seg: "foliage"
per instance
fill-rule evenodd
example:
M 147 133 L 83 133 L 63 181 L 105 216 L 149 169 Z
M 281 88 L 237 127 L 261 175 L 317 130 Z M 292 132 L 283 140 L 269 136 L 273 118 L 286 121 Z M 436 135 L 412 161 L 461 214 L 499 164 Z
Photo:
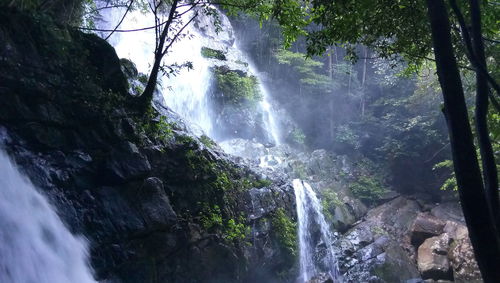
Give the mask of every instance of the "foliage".
M 321 74 L 321 68 L 323 67 L 323 63 L 306 57 L 303 53 L 293 52 L 287 50 L 281 49 L 275 55 L 277 60 L 279 64 L 283 64 L 289 66 L 297 75 L 299 81 L 303 86 L 313 87 L 326 88 L 331 85 L 331 81 L 327 75 Z
M 452 171 L 453 167 L 453 163 L 452 161 L 448 159 L 438 163 L 437 164 L 433 166 L 433 170 L 444 169 L 450 170 L 450 176 L 443 183 L 440 188 L 440 190 L 450 190 L 457 191 L 458 189 L 457 183 L 455 177 L 455 173 Z
M 220 207 L 217 204 L 212 207 L 205 205 L 204 209 L 200 214 L 200 218 L 201 224 L 203 228 L 209 231 L 218 232 L 222 234 L 223 239 L 230 243 L 236 240 L 241 240 L 245 239 L 250 232 L 250 227 L 244 224 L 245 219 L 241 215 L 237 220 L 233 219 L 224 220 L 222 214 Z
M 45 14 L 49 15 L 59 22 L 67 24 L 74 24 L 80 22 L 84 12 L 84 6 L 94 2 L 91 0 L 11 0 L 0 2 L 0 7 L 5 6 L 13 7 L 23 11 L 35 14 Z
M 299 128 L 294 128 L 289 135 L 289 140 L 294 143 L 300 145 L 305 145 L 306 141 L 306 136 L 303 131 Z
M 234 219 L 229 219 L 226 223 L 226 225 L 224 235 L 225 233 L 224 238 L 229 241 L 238 240 L 242 240 L 246 238 L 250 232 L 250 227 L 244 224 L 245 219 L 244 218 L 240 216 L 239 220 L 237 221 Z
M 227 60 L 227 59 L 223 51 L 209 48 L 207 47 L 202 47 L 201 52 L 202 56 L 206 58 L 209 58 L 221 60 Z
M 283 208 L 278 208 L 273 214 L 271 222 L 273 228 L 272 231 L 274 237 L 278 242 L 282 250 L 288 255 L 289 259 L 294 259 L 298 255 L 297 236 L 297 224 L 290 219 Z
M 336 129 L 334 137 L 334 142 L 345 145 L 351 149 L 355 149 L 356 150 L 360 148 L 361 144 L 359 135 L 353 128 L 348 125 L 339 125 Z
M 219 67 L 214 69 L 216 81 L 216 89 L 223 94 L 223 99 L 228 100 L 232 103 L 235 104 L 256 103 L 262 100 L 262 95 L 258 86 L 258 82 L 256 76 L 250 76 L 247 74 L 243 74 L 237 71 L 229 70 Z
M 203 135 L 199 137 L 200 141 L 201 142 L 208 148 L 212 149 L 216 147 L 217 147 L 217 145 L 215 141 L 214 141 L 209 137 L 205 135 Z
M 336 192 L 332 189 L 328 189 L 321 192 L 321 199 L 322 211 L 326 218 L 329 222 L 332 222 L 334 218 L 334 214 L 335 208 L 343 205 L 342 201 L 339 198 Z
M 223 226 L 223 220 L 220 208 L 217 204 L 212 207 L 208 207 L 206 206 L 201 214 L 201 223 L 204 229 L 210 230 L 211 229 L 215 228 L 219 228 Z
M 362 175 L 358 176 L 354 182 L 350 184 L 349 188 L 353 194 L 353 195 L 367 204 L 372 204 L 381 198 L 387 190 L 383 185 L 381 180 L 379 176 L 373 175 Z
M 261 188 L 269 186 L 272 184 L 272 181 L 268 179 L 259 179 L 252 182 L 252 186 L 256 188 Z

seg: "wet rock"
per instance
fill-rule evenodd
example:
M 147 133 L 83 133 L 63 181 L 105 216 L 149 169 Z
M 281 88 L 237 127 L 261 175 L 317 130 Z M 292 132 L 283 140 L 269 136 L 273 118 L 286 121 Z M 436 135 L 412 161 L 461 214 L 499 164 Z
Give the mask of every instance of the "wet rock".
M 110 184 L 119 184 L 124 183 L 130 180 L 137 179 L 144 176 L 151 171 L 151 166 L 147 158 L 139 152 L 138 148 L 133 144 L 129 142 L 126 142 L 121 145 L 119 149 L 112 151 L 110 156 L 105 165 L 104 177 L 104 181 Z
M 433 279 L 437 280 L 441 279 L 448 280 L 453 280 L 452 270 L 450 269 L 450 265 L 447 254 L 450 240 L 447 234 L 442 234 L 442 235 L 426 239 L 422 245 L 418 249 L 418 257 L 417 259 L 418 267 L 424 279 Z
M 410 229 L 410 235 L 412 244 L 417 247 L 421 245 L 426 239 L 431 237 L 440 235 L 443 231 L 445 224 L 446 223 L 436 217 L 427 213 L 419 213 L 417 216 Z
M 443 229 L 444 233 L 446 233 L 450 239 L 457 241 L 460 240 L 468 238 L 468 231 L 466 226 L 462 224 L 452 221 L 446 221 L 446 223 Z
M 446 202 L 439 204 L 432 208 L 430 213 L 434 216 L 438 218 L 446 221 L 447 220 L 453 221 L 461 223 L 465 223 L 465 219 L 464 219 L 460 205 L 457 201 L 453 202 Z
M 405 251 L 400 246 L 398 243 L 384 236 L 378 238 L 374 243 L 367 246 L 360 251 L 360 256 L 362 255 L 358 262 L 354 264 L 351 268 L 347 270 L 345 278 L 347 282 L 403 282 L 410 279 L 419 277 L 418 271 Z
M 323 273 L 321 273 L 316 276 L 315 276 L 305 283 L 334 283 L 333 279 L 327 274 Z
M 170 201 L 164 190 L 162 181 L 154 176 L 146 179 L 137 193 L 138 201 L 141 211 L 147 225 L 154 229 L 156 229 L 167 226 L 174 223 L 177 219 L 177 217 L 170 204 Z
M 482 282 L 482 278 L 478 268 L 477 263 L 475 259 L 474 252 L 472 246 L 468 237 L 468 231 L 464 235 L 463 227 L 459 226 L 458 231 L 455 235 L 456 237 L 455 241 L 451 243 L 448 255 L 453 271 L 453 276 L 456 282 Z

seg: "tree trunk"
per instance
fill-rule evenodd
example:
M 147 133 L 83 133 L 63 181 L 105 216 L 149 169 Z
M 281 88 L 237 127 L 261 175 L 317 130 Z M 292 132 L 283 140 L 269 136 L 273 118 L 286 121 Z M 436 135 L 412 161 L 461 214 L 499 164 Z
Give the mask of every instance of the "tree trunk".
M 169 13 L 168 18 L 162 29 L 161 25 L 156 27 L 157 31 L 157 34 L 161 35 L 157 39 L 154 55 L 155 60 L 152 68 L 144 91 L 139 98 L 139 106 L 144 110 L 150 105 L 153 98 L 154 92 L 156 88 L 157 82 L 162 60 L 165 54 L 166 54 L 165 45 L 168 35 L 170 27 L 175 17 L 175 14 L 179 0 L 173 0 Z M 159 12 L 155 10 L 155 13 L 159 13 Z
M 498 187 L 498 180 L 496 164 L 493 150 L 489 135 L 487 120 L 489 99 L 488 101 L 489 88 L 487 79 L 484 73 L 476 69 L 476 107 L 475 111 L 477 135 L 480 151 L 483 168 L 483 176 L 488 200 L 490 204 L 490 208 L 496 224 L 497 232 L 500 227 L 500 219 Z M 476 60 L 476 64 L 482 68 L 487 72 L 487 68 L 484 49 L 481 26 L 480 3 L 476 0 L 470 0 L 471 23 L 472 25 L 471 33 L 472 41 L 472 46 L 474 53 L 472 57 Z
M 485 282 L 500 282 L 500 269 L 497 264 L 500 257 L 500 246 L 493 220 L 491 216 L 488 203 L 484 193 L 484 189 L 470 125 L 460 76 L 452 45 L 450 25 L 446 8 L 442 0 L 427 0 L 428 14 L 430 22 L 438 75 L 444 99 L 444 110 L 447 122 L 456 178 L 459 189 L 459 194 L 462 208 L 477 261 Z

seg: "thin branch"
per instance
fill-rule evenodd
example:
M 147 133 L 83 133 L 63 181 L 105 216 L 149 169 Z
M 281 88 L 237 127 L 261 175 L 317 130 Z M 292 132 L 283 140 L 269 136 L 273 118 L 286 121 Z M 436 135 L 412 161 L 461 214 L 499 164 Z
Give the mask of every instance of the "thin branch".
M 428 159 L 424 161 L 424 164 L 429 162 L 433 160 L 435 158 L 444 150 L 450 145 L 450 143 L 446 143 L 445 145 L 436 152 Z
M 135 32 L 142 31 L 146 30 L 153 29 L 157 28 L 166 24 L 166 20 L 165 22 L 163 22 L 158 25 L 141 28 L 135 29 L 128 29 L 122 30 L 118 29 L 114 30 L 106 29 L 90 28 L 86 27 L 72 27 L 74 28 L 82 30 L 94 31 L 99 32 L 112 32 L 112 31 L 121 33 L 122 32 Z
M 490 85 L 494 88 L 498 95 L 500 95 L 500 86 L 491 76 L 487 71 L 484 66 L 483 66 L 477 62 L 475 55 L 472 48 L 472 42 L 469 34 L 467 28 L 465 20 L 455 0 L 449 0 L 451 6 L 456 16 L 459 23 L 462 34 L 463 39 L 466 46 L 467 52 L 469 55 L 467 56 L 469 60 L 475 68 L 474 70 L 483 74 L 486 78 Z
M 161 54 L 164 56 L 172 45 L 177 39 L 185 28 L 198 16 L 198 13 L 196 13 L 182 28 L 178 31 L 171 41 L 166 47 L 163 53 Z
M 127 9 L 119 22 L 116 26 L 113 31 L 111 31 L 109 35 L 104 39 L 107 40 L 108 40 L 115 31 L 117 30 L 124 20 L 126 16 L 130 10 L 134 1 L 135 0 L 131 0 L 127 8 Z
M 483 40 L 493 43 L 498 44 L 500 44 L 500 40 L 491 39 L 483 36 Z
M 102 10 L 116 8 L 125 8 L 128 6 L 126 5 L 120 4 L 122 5 L 116 4 L 118 5 L 113 5 L 100 7 L 95 9 L 93 9 L 90 11 L 89 12 L 90 14 L 101 11 Z
M 498 101 L 496 100 L 495 96 L 493 96 L 491 92 L 488 92 L 488 96 L 490 100 L 490 101 L 494 107 L 499 113 L 500 111 L 500 105 Z

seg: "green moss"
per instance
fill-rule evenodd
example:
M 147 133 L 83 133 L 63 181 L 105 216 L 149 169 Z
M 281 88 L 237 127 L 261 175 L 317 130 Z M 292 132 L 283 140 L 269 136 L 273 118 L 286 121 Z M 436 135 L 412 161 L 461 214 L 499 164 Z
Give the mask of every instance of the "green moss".
M 196 144 L 196 140 L 192 137 L 188 135 L 180 135 L 176 136 L 176 142 L 181 144 L 188 145 L 192 145 Z
M 246 67 L 250 66 L 249 65 L 248 63 L 240 60 L 236 60 L 235 63 L 242 65 Z
M 224 52 L 220 50 L 213 49 L 206 47 L 202 47 L 201 51 L 201 55 L 206 58 L 209 58 L 221 60 L 227 60 L 227 59 Z
M 250 227 L 245 224 L 245 218 L 241 215 L 236 219 L 232 218 L 225 220 L 224 219 L 220 208 L 217 204 L 212 207 L 205 205 L 204 208 L 200 214 L 201 223 L 202 227 L 208 231 L 213 233 L 217 233 L 221 235 L 223 239 L 229 243 L 236 241 L 243 240 L 247 237 L 250 232 Z
M 229 241 L 240 240 L 242 240 L 246 238 L 249 234 L 251 230 L 250 227 L 244 224 L 244 218 L 240 216 L 239 220 L 237 221 L 234 219 L 229 219 L 226 223 L 224 235 L 224 238 Z
M 138 131 L 143 133 L 149 138 L 153 140 L 163 142 L 164 144 L 169 142 L 173 140 L 174 136 L 174 128 L 177 126 L 173 123 L 168 123 L 165 117 L 161 116 L 157 120 L 158 113 L 151 106 L 140 118 L 136 118 L 136 126 Z
M 212 139 L 205 135 L 202 135 L 200 138 L 200 142 L 201 142 L 207 147 L 211 149 L 212 149 L 218 146 L 217 145 L 216 142 L 212 140 Z
M 272 228 L 272 235 L 277 241 L 280 246 L 281 251 L 284 253 L 288 261 L 293 262 L 298 254 L 297 233 L 297 224 L 290 219 L 283 208 L 278 208 L 274 213 L 271 220 Z
M 261 179 L 257 180 L 252 183 L 254 187 L 259 188 L 267 187 L 268 186 L 272 185 L 272 181 L 268 179 Z
M 258 86 L 258 79 L 254 76 L 249 76 L 236 71 L 228 70 L 221 67 L 215 68 L 216 86 L 217 90 L 223 94 L 224 102 L 229 102 L 235 104 L 243 104 L 248 103 L 255 104 L 262 100 L 262 95 Z
M 229 178 L 227 174 L 224 172 L 218 173 L 216 181 L 213 183 L 215 187 L 219 188 L 226 191 L 226 190 L 230 190 L 232 187 L 232 183 Z
M 201 213 L 200 212 L 201 220 L 201 224 L 204 229 L 208 230 L 220 228 L 223 226 L 223 221 L 221 211 L 219 206 L 217 205 L 212 206 L 214 207 L 208 207 L 206 204 L 205 206 Z

